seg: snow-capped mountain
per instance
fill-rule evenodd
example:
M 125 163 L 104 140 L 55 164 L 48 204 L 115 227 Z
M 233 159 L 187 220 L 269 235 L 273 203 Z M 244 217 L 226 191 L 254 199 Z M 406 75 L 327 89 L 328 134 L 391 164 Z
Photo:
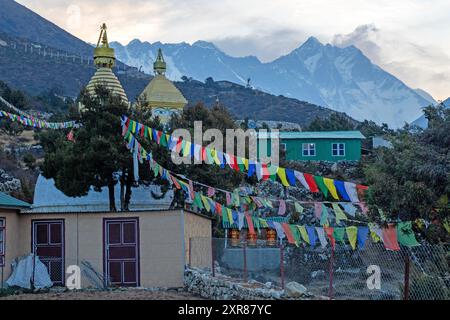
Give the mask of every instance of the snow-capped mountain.
M 168 65 L 168 77 L 174 80 L 180 80 L 183 75 L 200 80 L 212 77 L 216 80 L 225 80 L 245 84 L 249 78 L 252 86 L 270 93 L 295 98 L 344 112 L 358 120 L 370 119 L 380 123 L 385 122 L 394 127 L 399 127 L 416 119 L 422 114 L 421 109 L 429 104 L 427 94 L 421 91 L 417 92 L 392 75 L 372 63 L 360 50 L 353 46 L 343 48 L 321 43 L 312 36 L 303 44 L 289 54 L 268 63 L 263 63 L 253 56 L 243 57 L 230 57 L 210 42 L 198 41 L 191 45 L 186 43 L 174 44 L 151 43 L 134 40 L 126 46 L 116 42 L 110 45 L 116 49 L 117 58 L 126 63 L 137 67 L 148 73 L 152 73 L 152 65 L 158 48 L 162 48 Z

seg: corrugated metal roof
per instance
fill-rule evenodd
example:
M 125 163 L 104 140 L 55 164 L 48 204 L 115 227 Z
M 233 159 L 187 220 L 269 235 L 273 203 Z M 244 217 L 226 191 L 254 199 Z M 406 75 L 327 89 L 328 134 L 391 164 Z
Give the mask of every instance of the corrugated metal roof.
M 57 189 L 53 179 L 47 179 L 40 175 L 36 184 L 32 208 L 28 213 L 53 213 L 58 212 L 62 213 L 89 212 L 109 212 L 109 197 L 107 188 L 102 188 L 101 192 L 97 192 L 91 189 L 87 196 L 79 197 L 68 197 L 61 191 Z M 154 185 L 146 186 L 142 185 L 132 189 L 132 194 L 130 206 L 130 211 L 144 211 L 167 210 L 171 205 L 173 198 L 173 191 L 170 189 L 162 199 L 154 199 L 151 194 L 159 195 L 160 190 L 159 186 Z M 115 192 L 116 208 L 120 209 L 120 186 L 118 183 L 115 188 Z
M 269 137 L 278 137 L 281 139 L 365 139 L 365 136 L 359 131 L 325 131 L 321 132 L 288 132 L 270 133 L 272 132 L 265 133 L 263 132 L 258 134 L 258 137 L 262 139 L 266 139 Z
M 0 192 L 0 207 L 5 208 L 29 208 L 31 205 L 23 201 L 17 199 L 6 194 L 2 192 Z

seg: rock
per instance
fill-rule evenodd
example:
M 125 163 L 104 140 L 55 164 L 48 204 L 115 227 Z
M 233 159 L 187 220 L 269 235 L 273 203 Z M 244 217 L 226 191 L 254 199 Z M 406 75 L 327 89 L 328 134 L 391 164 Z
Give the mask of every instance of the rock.
M 338 163 L 336 162 L 337 163 L 333 163 L 333 165 L 331 166 L 331 170 L 334 174 L 335 173 L 338 171 Z
M 296 282 L 289 282 L 286 286 L 285 293 L 290 297 L 296 298 L 304 296 L 306 293 L 307 295 L 307 288 L 300 284 Z
M 272 282 L 266 282 L 264 285 L 265 288 L 270 289 L 272 288 Z

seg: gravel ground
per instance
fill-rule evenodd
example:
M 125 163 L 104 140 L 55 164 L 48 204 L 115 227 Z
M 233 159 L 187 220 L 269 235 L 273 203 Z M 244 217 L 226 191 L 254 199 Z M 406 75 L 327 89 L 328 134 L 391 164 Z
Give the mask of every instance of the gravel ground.
M 30 294 L 26 294 L 12 295 L 0 298 L 0 300 L 202 300 L 202 299 L 186 292 L 179 292 L 175 290 L 157 291 L 135 290 L 116 290 L 112 291 L 87 291 L 65 292 L 54 292 Z

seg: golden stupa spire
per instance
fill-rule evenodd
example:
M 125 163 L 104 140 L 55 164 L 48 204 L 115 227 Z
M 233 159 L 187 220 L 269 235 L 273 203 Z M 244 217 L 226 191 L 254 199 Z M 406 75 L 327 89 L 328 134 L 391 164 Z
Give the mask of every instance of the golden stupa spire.
M 155 75 L 165 75 L 166 69 L 166 63 L 164 60 L 164 59 L 161 48 L 159 48 L 158 51 L 158 53 L 156 61 L 154 63 L 154 69 Z
M 109 47 L 107 35 L 107 27 L 104 22 L 100 28 L 101 30 L 97 44 L 97 46 L 94 50 L 94 61 L 97 67 L 101 67 L 112 68 L 115 63 L 115 54 L 114 49 Z

